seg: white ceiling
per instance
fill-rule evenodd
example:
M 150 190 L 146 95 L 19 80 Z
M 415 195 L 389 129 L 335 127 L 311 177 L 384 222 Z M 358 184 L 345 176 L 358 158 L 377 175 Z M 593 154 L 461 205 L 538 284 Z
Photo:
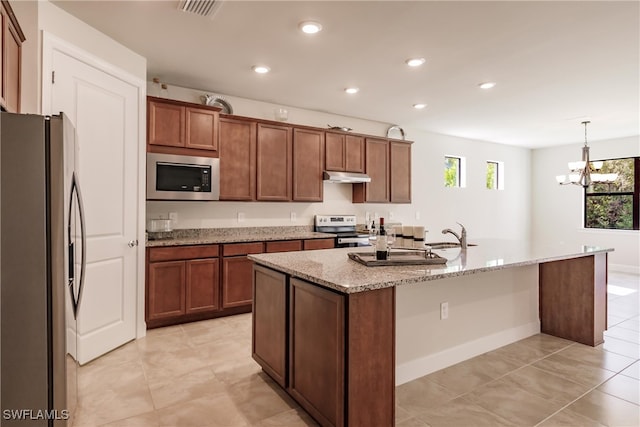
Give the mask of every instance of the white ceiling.
M 438 133 L 532 148 L 584 141 L 582 118 L 590 117 L 589 141 L 640 135 L 640 3 L 636 1 L 349 1 L 225 1 L 212 19 L 178 11 L 179 1 L 91 1 L 54 1 L 54 3 L 148 59 L 148 78 L 158 76 L 165 83 L 303 108 L 392 123 Z M 323 23 L 323 31 L 311 37 L 298 31 L 298 22 L 309 18 Z M 411 70 L 404 62 L 409 57 L 426 57 L 426 65 Z M 250 71 L 254 64 L 267 64 L 273 70 L 265 76 Z M 478 88 L 479 82 L 496 81 L 498 86 L 489 91 Z M 361 89 L 356 95 L 346 95 L 343 90 L 350 85 Z M 411 108 L 416 102 L 429 104 L 423 111 Z

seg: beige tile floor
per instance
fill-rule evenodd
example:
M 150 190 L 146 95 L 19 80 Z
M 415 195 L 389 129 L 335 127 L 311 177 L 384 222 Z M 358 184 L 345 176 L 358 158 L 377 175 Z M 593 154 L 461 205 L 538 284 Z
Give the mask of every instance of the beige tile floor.
M 609 325 L 604 344 L 594 348 L 541 334 L 533 336 L 397 387 L 396 426 L 640 426 L 640 276 L 611 272 L 610 277 L 609 309 Z M 250 314 L 150 330 L 145 338 L 129 343 L 82 367 L 79 373 L 79 403 L 74 427 L 123 426 L 314 426 L 315 422 L 264 374 L 250 356 Z M 626 290 L 632 294 L 619 295 Z

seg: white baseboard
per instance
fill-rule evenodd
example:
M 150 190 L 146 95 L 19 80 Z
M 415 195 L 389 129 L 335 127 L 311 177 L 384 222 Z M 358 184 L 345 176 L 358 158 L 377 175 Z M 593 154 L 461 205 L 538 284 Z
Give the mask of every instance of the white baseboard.
M 428 356 L 410 361 L 396 366 L 396 385 L 400 385 L 428 374 L 455 364 L 530 336 L 540 333 L 540 322 L 537 321 L 476 339 Z
M 627 265 L 615 264 L 611 264 L 610 262 L 609 266 L 609 270 L 618 272 L 636 274 L 640 274 L 640 266 Z

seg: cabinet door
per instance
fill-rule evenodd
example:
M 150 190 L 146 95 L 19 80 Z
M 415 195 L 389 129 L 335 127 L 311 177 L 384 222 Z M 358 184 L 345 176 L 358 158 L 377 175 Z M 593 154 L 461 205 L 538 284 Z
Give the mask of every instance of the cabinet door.
M 256 122 L 241 121 L 228 118 L 219 118 L 219 148 L 220 170 L 220 200 L 235 200 L 250 201 L 256 198 Z
M 407 143 L 390 141 L 390 171 L 391 175 L 390 182 L 390 201 L 394 203 L 411 203 L 411 144 Z
M 186 261 L 186 314 L 192 313 L 216 311 L 220 308 L 219 299 L 220 290 L 219 281 L 219 261 L 216 257 L 211 259 L 202 259 Z
M 324 132 L 304 129 L 294 129 L 293 138 L 293 201 L 322 202 L 323 198 L 324 143 Z
M 364 184 L 353 184 L 353 189 L 352 198 L 354 203 L 370 202 L 379 203 L 384 203 L 389 202 L 389 154 L 388 141 L 384 139 L 366 138 L 365 143 L 365 171 L 371 178 L 371 182 Z
M 259 123 L 257 131 L 257 200 L 268 201 L 291 201 L 292 153 L 292 132 L 290 127 Z
M 332 171 L 346 171 L 345 152 L 345 135 L 336 133 L 326 132 L 325 137 L 325 169 Z
M 252 296 L 253 262 L 245 256 L 239 256 L 237 257 L 227 257 L 223 258 L 222 275 L 223 273 L 222 284 L 222 307 L 225 308 L 247 305 L 252 303 Z
M 290 333 L 289 390 L 293 397 L 322 425 L 344 426 L 344 392 L 345 388 L 344 373 L 345 336 L 344 329 L 344 296 L 297 279 L 290 278 Z
M 349 172 L 354 172 L 365 173 L 365 144 L 364 137 L 349 135 L 345 135 L 345 170 Z
M 273 379 L 283 387 L 287 387 L 287 279 L 285 274 L 256 265 L 254 265 L 254 296 L 252 326 L 252 356 Z
M 185 131 L 184 127 L 185 121 L 185 107 L 171 103 L 167 103 L 150 100 L 148 102 L 148 140 L 149 144 L 154 145 L 177 147 L 185 147 Z
M 185 110 L 185 147 L 213 151 L 218 151 L 218 136 L 217 131 L 219 115 L 218 111 L 187 107 Z
M 184 261 L 172 261 L 168 262 L 149 263 L 148 269 L 147 320 L 151 320 L 168 318 L 180 316 L 185 314 L 185 286 L 186 282 Z

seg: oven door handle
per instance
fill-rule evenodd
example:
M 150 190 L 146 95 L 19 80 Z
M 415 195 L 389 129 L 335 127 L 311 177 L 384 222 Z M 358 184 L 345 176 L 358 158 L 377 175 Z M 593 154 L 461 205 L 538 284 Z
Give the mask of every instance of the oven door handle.
M 340 238 L 339 236 L 337 244 L 361 243 L 366 243 L 367 245 L 369 241 L 368 238 L 362 237 L 348 237 Z

